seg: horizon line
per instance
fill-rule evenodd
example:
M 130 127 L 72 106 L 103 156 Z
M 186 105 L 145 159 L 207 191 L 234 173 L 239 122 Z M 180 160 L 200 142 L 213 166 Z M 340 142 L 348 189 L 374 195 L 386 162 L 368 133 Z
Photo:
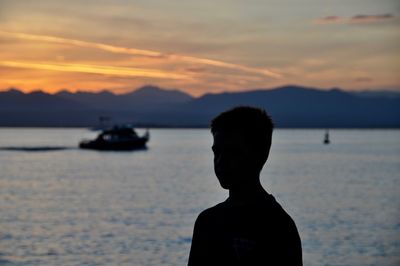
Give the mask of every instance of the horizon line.
M 113 91 L 113 89 L 108 88 L 97 90 L 88 90 L 82 89 L 72 90 L 68 88 L 64 88 L 53 92 L 49 92 L 40 88 L 34 89 L 27 92 L 20 88 L 15 87 L 11 87 L 3 89 L 0 88 L 0 92 L 8 92 L 14 90 L 19 92 L 23 94 L 31 94 L 37 92 L 41 92 L 50 95 L 55 95 L 62 92 L 65 92 L 73 94 L 82 93 L 98 94 L 103 93 L 109 93 L 118 96 L 129 94 L 148 87 L 156 88 L 163 91 L 174 91 L 186 94 L 194 98 L 199 98 L 205 95 L 210 94 L 237 93 L 242 93 L 258 91 L 268 91 L 286 88 L 289 87 L 294 87 L 304 89 L 323 91 L 339 90 L 343 92 L 351 93 L 370 92 L 375 92 L 400 93 L 400 88 L 388 89 L 367 88 L 365 89 L 346 89 L 339 87 L 334 86 L 332 87 L 320 87 L 301 85 L 291 84 L 281 85 L 273 87 L 265 87 L 244 89 L 235 91 L 208 92 L 206 92 L 197 96 L 193 95 L 180 88 L 166 88 L 151 84 L 145 84 L 131 90 L 119 93 Z

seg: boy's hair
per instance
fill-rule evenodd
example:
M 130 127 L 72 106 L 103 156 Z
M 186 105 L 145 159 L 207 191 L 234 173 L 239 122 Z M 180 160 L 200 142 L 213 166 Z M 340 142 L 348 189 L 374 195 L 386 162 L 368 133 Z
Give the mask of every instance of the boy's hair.
M 271 119 L 264 109 L 247 106 L 239 106 L 224 112 L 223 112 L 213 119 L 211 123 L 211 131 L 214 135 L 217 131 L 231 132 L 233 133 L 237 132 L 243 135 L 248 146 L 261 158 L 261 169 L 268 157 L 272 139 L 272 134 L 274 126 Z

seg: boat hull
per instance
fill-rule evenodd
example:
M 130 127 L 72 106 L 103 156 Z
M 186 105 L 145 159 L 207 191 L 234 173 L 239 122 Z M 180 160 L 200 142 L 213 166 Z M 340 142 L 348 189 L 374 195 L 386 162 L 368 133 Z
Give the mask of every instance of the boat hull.
M 131 150 L 146 149 L 146 144 L 148 140 L 147 138 L 139 138 L 135 140 L 117 141 L 104 141 L 100 140 L 84 141 L 79 144 L 80 149 L 102 150 L 112 150 L 116 151 L 127 150 Z

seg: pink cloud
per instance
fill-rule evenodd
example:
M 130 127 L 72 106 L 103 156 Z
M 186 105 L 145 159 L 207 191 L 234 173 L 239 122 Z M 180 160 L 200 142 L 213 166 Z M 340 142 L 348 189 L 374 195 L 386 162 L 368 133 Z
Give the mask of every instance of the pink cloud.
M 318 19 L 314 21 L 314 23 L 319 24 L 335 24 L 342 23 L 346 20 L 345 19 L 344 17 L 334 16 L 325 16 L 327 17 L 318 18 Z
M 348 21 L 351 23 L 369 23 L 380 22 L 388 20 L 393 19 L 395 16 L 391 14 L 383 14 L 381 15 L 358 15 L 351 17 Z
M 393 19 L 396 17 L 392 14 L 387 14 L 370 15 L 362 14 L 356 15 L 351 17 L 333 16 L 328 16 L 316 19 L 314 22 L 316 24 L 356 24 L 373 23 L 377 23 Z

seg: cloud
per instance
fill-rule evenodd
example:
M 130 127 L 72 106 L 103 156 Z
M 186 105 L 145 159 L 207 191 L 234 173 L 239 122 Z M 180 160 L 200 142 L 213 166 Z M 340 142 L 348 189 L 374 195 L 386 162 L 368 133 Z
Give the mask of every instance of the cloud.
M 235 69 L 241 71 L 259 74 L 270 77 L 277 78 L 281 78 L 281 75 L 272 71 L 265 69 L 256 68 L 244 66 L 236 64 L 228 63 L 220 61 L 202 58 L 172 54 L 168 56 L 168 57 L 172 59 L 182 60 L 183 61 L 193 63 L 197 63 L 201 64 L 214 66 L 224 68 Z
M 158 52 L 147 50 L 130 48 L 120 47 L 99 43 L 89 42 L 78 40 L 56 37 L 52 36 L 40 35 L 27 34 L 23 33 L 12 32 L 2 31 L 0 29 L 0 35 L 8 37 L 12 37 L 25 40 L 38 41 L 48 42 L 52 43 L 72 45 L 81 47 L 99 49 L 110 52 L 144 56 L 153 57 L 159 57 L 163 55 Z
M 190 67 L 183 69 L 188 72 L 195 73 L 202 73 L 206 71 L 206 69 L 205 68 L 197 67 Z
M 320 18 L 319 18 L 313 22 L 316 24 L 333 24 L 344 23 L 345 19 L 345 18 L 337 16 L 328 16 Z
M 18 68 L 30 69 L 47 70 L 54 71 L 71 72 L 82 73 L 99 74 L 115 76 L 132 77 L 145 77 L 165 79 L 190 79 L 190 77 L 185 75 L 164 71 L 159 70 L 141 69 L 137 68 L 117 67 L 104 66 L 94 65 L 72 64 L 48 63 L 17 62 L 15 61 L 4 61 L 0 62 L 0 66 Z
M 358 77 L 354 79 L 355 82 L 364 83 L 368 83 L 373 81 L 373 79 L 369 77 Z
M 142 56 L 154 58 L 161 58 L 175 62 L 181 62 L 214 66 L 216 67 L 232 69 L 265 76 L 276 79 L 281 78 L 281 75 L 267 69 L 250 67 L 216 60 L 209 59 L 176 54 L 168 54 L 156 51 L 132 48 L 122 47 L 105 44 L 64 38 L 42 35 L 36 35 L 23 33 L 2 31 L 0 29 L 0 36 L 12 37 L 25 40 L 49 42 L 51 43 L 64 44 L 88 48 L 98 49 L 113 53 L 125 54 Z
M 358 24 L 377 23 L 393 19 L 396 17 L 392 14 L 387 13 L 389 14 L 385 14 L 369 15 L 361 14 L 350 17 L 332 16 L 328 16 L 320 18 L 317 19 L 312 22 L 315 24 Z
M 350 18 L 349 21 L 351 23 L 369 23 L 380 22 L 388 20 L 395 18 L 395 16 L 391 14 L 382 14 L 380 15 L 357 15 Z

